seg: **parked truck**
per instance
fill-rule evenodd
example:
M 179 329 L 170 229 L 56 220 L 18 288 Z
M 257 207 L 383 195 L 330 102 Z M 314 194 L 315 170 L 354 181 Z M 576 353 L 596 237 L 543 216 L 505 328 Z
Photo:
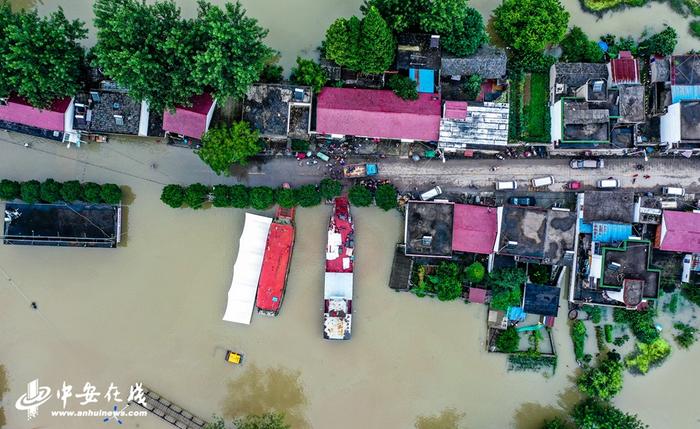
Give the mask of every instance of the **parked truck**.
M 377 165 L 375 164 L 365 163 L 367 164 L 352 164 L 348 165 L 343 168 L 344 178 L 360 178 L 377 175 L 378 171 Z

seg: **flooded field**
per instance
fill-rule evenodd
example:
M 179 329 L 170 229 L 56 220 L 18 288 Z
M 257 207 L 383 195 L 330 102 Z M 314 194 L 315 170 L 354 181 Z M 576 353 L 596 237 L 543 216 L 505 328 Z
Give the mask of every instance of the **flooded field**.
M 341 16 L 349 16 L 358 13 L 363 0 L 240 0 L 250 15 L 258 19 L 261 25 L 269 30 L 268 44 L 281 53 L 280 63 L 287 72 L 294 66 L 296 56 L 308 57 L 317 55 L 316 50 L 324 36 L 325 31 L 332 21 Z M 700 49 L 700 41 L 692 37 L 688 31 L 688 24 L 692 19 L 683 17 L 676 13 L 665 3 L 657 3 L 653 2 L 646 6 L 604 14 L 601 18 L 583 11 L 578 0 L 561 0 L 571 14 L 570 25 L 580 26 L 592 37 L 598 37 L 607 33 L 612 33 L 622 36 L 638 36 L 646 29 L 653 32 L 662 30 L 665 23 L 671 25 L 678 31 L 679 37 L 678 51 L 683 52 L 693 49 Z M 95 33 L 92 27 L 92 2 L 88 0 L 10 0 L 11 4 L 17 7 L 37 7 L 41 13 L 48 13 L 62 6 L 68 18 L 78 18 L 86 22 L 90 30 L 86 44 L 93 45 L 95 40 Z M 471 0 L 470 4 L 481 12 L 486 21 L 500 0 Z M 196 12 L 196 2 L 179 0 L 179 4 L 185 16 L 193 16 Z M 215 4 L 224 4 L 225 0 L 211 0 Z

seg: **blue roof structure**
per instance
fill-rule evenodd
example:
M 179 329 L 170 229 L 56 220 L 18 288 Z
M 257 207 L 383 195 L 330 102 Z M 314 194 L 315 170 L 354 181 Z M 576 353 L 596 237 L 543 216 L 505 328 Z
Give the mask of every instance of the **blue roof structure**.
M 434 91 L 435 74 L 434 70 L 428 69 L 420 69 L 410 68 L 409 71 L 409 77 L 413 80 L 417 82 L 417 88 L 418 92 L 425 93 L 433 93 Z
M 600 223 L 595 222 L 592 226 L 593 241 L 608 244 L 618 243 L 628 239 L 632 234 L 632 224 Z
M 585 234 L 591 234 L 592 232 L 592 228 L 593 228 L 591 223 L 587 223 L 583 222 L 583 219 L 579 219 L 579 229 L 580 233 Z
M 700 100 L 700 85 L 672 85 L 671 88 L 672 99 L 672 103 L 676 103 L 682 101 L 691 101 Z
M 524 312 L 522 307 L 516 307 L 512 306 L 507 308 L 507 316 L 508 320 L 515 321 L 515 320 L 519 321 L 523 321 L 526 317 L 526 313 Z

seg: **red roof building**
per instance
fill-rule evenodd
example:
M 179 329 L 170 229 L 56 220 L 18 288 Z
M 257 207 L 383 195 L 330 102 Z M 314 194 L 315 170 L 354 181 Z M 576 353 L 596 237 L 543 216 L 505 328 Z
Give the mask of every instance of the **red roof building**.
M 460 120 L 464 120 L 467 118 L 467 114 L 468 106 L 467 102 L 453 101 L 446 101 L 444 105 L 443 112 L 443 117 L 447 119 Z
M 468 296 L 468 301 L 471 303 L 476 303 L 485 304 L 487 301 L 488 292 L 486 289 L 471 287 L 470 286 Z
M 492 254 L 496 250 L 495 246 L 498 241 L 499 229 L 501 222 L 502 212 L 502 208 L 497 208 L 481 206 L 460 204 L 455 204 L 454 209 L 452 247 L 452 251 L 486 254 Z
M 62 132 L 69 131 L 72 126 L 72 109 L 73 99 L 70 97 L 54 101 L 50 106 L 44 109 L 38 109 L 34 107 L 22 98 L 13 96 L 7 99 L 5 103 L 0 105 L 0 121 L 5 121 L 46 130 Z
M 668 251 L 695 253 L 700 253 L 700 213 L 663 210 L 661 226 L 657 230 L 655 241 L 655 247 L 661 250 Z
M 170 133 L 184 136 L 196 139 L 200 139 L 208 129 L 216 103 L 210 94 L 206 93 L 191 98 L 191 107 L 180 106 L 175 109 L 175 114 L 165 110 L 163 120 L 163 130 Z
M 317 132 L 321 134 L 346 135 L 375 138 L 432 141 L 437 141 L 439 136 L 441 105 L 439 94 L 420 93 L 417 100 L 404 100 L 388 90 L 377 90 L 325 87 L 319 95 L 317 105 Z
M 614 85 L 623 84 L 636 84 L 640 83 L 639 68 L 637 60 L 633 58 L 631 52 L 627 51 L 620 51 L 619 57 L 610 61 L 610 74 L 611 80 Z

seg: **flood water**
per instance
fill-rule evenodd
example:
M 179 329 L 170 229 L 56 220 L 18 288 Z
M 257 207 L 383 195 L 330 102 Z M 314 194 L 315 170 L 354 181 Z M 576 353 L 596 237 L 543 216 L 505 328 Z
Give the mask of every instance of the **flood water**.
M 287 72 L 293 67 L 297 56 L 307 57 L 317 55 L 316 50 L 324 36 L 326 28 L 338 17 L 358 14 L 362 0 L 241 0 L 249 15 L 258 19 L 263 27 L 269 29 L 268 44 L 281 53 L 280 63 Z M 673 26 L 679 33 L 678 52 L 686 52 L 692 49 L 700 50 L 700 41 L 692 37 L 688 30 L 688 25 L 692 18 L 684 18 L 671 10 L 667 4 L 653 2 L 644 7 L 631 8 L 617 12 L 607 13 L 601 18 L 583 11 L 578 0 L 561 0 L 571 15 L 570 24 L 582 27 L 586 33 L 595 38 L 607 33 L 611 33 L 621 36 L 638 36 L 646 29 L 653 32 L 662 30 L 665 24 Z M 93 15 L 90 0 L 9 0 L 16 7 L 35 7 L 42 13 L 49 13 L 61 6 L 69 18 L 78 18 L 86 22 L 90 30 L 86 44 L 91 45 L 95 43 L 95 33 L 92 24 Z M 487 21 L 493 9 L 501 2 L 496 0 L 471 0 L 470 4 L 479 10 Z M 194 16 L 197 8 L 195 0 L 179 0 L 175 2 L 182 8 L 184 16 Z M 210 0 L 215 4 L 224 4 L 225 0 Z

